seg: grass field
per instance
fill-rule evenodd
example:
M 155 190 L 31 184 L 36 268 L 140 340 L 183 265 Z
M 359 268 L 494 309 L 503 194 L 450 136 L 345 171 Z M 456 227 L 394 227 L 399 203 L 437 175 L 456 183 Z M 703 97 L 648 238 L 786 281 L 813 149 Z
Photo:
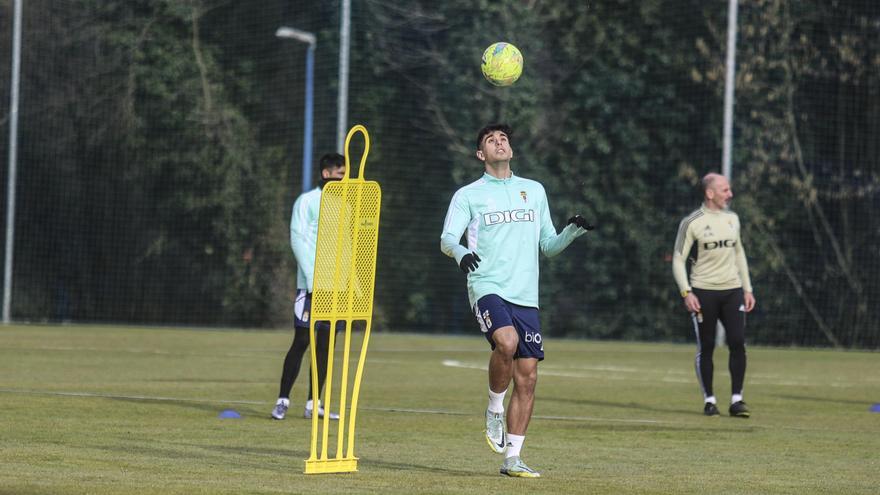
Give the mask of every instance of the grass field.
M 752 419 L 701 416 L 701 399 L 693 370 L 694 347 L 682 345 L 545 340 L 547 359 L 540 366 L 536 407 L 523 452 L 524 460 L 544 474 L 540 480 L 510 479 L 497 474 L 502 458 L 490 451 L 483 437 L 488 348 L 483 338 L 376 333 L 371 340 L 358 417 L 356 454 L 360 459 L 357 474 L 302 475 L 308 452 L 310 423 L 299 416 L 306 391 L 304 374 L 294 386 L 291 414 L 285 421 L 270 421 L 282 361 L 292 335 L 288 332 L 86 327 L 0 326 L 0 494 L 64 494 L 437 493 L 744 494 L 880 494 L 880 414 L 868 410 L 880 400 L 880 353 L 750 348 L 745 397 L 753 411 Z M 720 399 L 730 395 L 725 350 L 716 351 L 716 392 Z M 243 415 L 242 419 L 218 419 L 218 413 L 231 407 Z

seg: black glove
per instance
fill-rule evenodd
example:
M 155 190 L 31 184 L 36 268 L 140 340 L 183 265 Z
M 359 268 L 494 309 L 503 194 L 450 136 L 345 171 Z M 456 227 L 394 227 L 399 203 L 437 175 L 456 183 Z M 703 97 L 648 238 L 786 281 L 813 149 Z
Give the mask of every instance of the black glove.
M 460 262 L 460 269 L 466 274 L 470 272 L 474 271 L 478 268 L 478 264 L 481 260 L 479 256 L 475 253 L 469 253 L 463 256 Z
M 578 227 L 588 231 L 594 230 L 595 227 L 587 222 L 584 218 L 579 215 L 575 215 L 569 219 L 567 223 L 576 225 Z

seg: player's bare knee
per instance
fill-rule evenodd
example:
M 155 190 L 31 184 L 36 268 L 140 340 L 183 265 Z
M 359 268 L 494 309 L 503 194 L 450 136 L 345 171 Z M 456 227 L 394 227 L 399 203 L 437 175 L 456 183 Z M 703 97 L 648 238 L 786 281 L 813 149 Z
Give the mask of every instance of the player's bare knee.
M 508 358 L 512 359 L 517 350 L 519 342 L 519 337 L 513 327 L 505 327 L 495 331 L 492 336 L 495 343 L 495 351 Z
M 515 377 L 514 377 L 517 388 L 521 389 L 522 393 L 533 394 L 536 386 L 537 378 L 535 375 L 525 374 L 515 374 Z
M 511 345 L 508 343 L 496 343 L 496 346 L 494 352 L 502 357 L 507 361 L 512 361 L 516 353 L 517 347 L 515 343 Z

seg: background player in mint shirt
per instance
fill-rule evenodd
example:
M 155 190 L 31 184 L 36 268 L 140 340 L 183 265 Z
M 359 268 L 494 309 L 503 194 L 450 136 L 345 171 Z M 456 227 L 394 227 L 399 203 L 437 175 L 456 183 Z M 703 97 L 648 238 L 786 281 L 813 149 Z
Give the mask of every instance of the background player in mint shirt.
M 516 477 L 537 477 L 541 475 L 521 461 L 520 454 L 533 408 L 538 362 L 544 358 L 538 313 L 539 251 L 548 256 L 559 254 L 575 239 L 593 228 L 579 215 L 570 218 L 565 228 L 558 234 L 553 224 L 545 191 L 541 183 L 513 175 L 510 166 L 513 153 L 510 143 L 512 131 L 506 124 L 492 124 L 478 132 L 476 157 L 485 164 L 485 173 L 480 179 L 458 190 L 452 198 L 444 224 L 440 242 L 442 252 L 455 260 L 468 277 L 469 299 L 481 329 L 493 349 L 489 364 L 489 405 L 486 412 L 486 439 L 496 453 L 507 453 L 500 473 Z M 508 406 L 506 432 L 504 418 L 504 396 L 512 379 L 515 385 Z M 460 245 L 462 234 L 466 234 L 467 247 Z
M 300 195 L 295 202 L 292 210 L 290 229 L 290 243 L 297 265 L 297 292 L 294 304 L 294 338 L 284 360 L 278 398 L 271 414 L 272 418 L 280 420 L 285 418 L 289 405 L 289 395 L 299 372 L 304 354 L 310 343 L 309 328 L 309 317 L 312 294 L 318 225 L 322 187 L 327 181 L 343 179 L 345 171 L 345 159 L 341 154 L 329 153 L 321 157 L 320 162 L 322 182 L 320 186 Z M 327 322 L 317 322 L 316 327 L 316 339 L 315 346 L 318 371 L 318 394 L 322 392 L 326 376 L 330 326 Z M 314 409 L 312 401 L 314 383 L 309 379 L 310 387 L 303 414 L 304 418 L 311 418 Z M 324 416 L 324 410 L 319 403 L 317 410 L 320 417 Z M 330 412 L 331 419 L 338 419 L 338 414 Z

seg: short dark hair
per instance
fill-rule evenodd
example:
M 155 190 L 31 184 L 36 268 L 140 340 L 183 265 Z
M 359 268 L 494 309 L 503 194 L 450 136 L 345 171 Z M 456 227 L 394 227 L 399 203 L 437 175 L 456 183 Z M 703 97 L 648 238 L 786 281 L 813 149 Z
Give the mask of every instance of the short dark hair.
M 476 149 L 479 149 L 482 143 L 483 138 L 487 135 L 495 131 L 500 131 L 507 135 L 508 141 L 512 140 L 513 129 L 509 125 L 501 123 L 496 123 L 494 124 L 490 124 L 484 127 L 478 132 L 477 136 L 476 145 Z
M 344 156 L 338 153 L 327 153 L 322 156 L 319 161 L 320 166 L 321 170 L 334 168 L 346 165 Z

